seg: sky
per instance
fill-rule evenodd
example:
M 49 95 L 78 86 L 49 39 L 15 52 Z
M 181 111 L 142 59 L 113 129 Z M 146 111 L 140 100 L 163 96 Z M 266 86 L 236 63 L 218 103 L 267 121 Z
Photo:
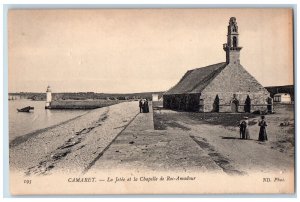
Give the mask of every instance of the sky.
M 230 17 L 236 17 L 239 30 L 239 45 L 243 47 L 240 58 L 242 66 L 264 86 L 285 85 L 293 84 L 293 27 L 292 13 L 290 9 L 89 9 L 76 9 L 46 10 L 10 10 L 8 16 L 8 70 L 9 92 L 45 92 L 49 84 L 54 92 L 87 92 L 126 93 L 160 91 L 168 90 L 177 83 L 188 70 L 226 61 L 222 44 L 226 42 L 227 28 Z

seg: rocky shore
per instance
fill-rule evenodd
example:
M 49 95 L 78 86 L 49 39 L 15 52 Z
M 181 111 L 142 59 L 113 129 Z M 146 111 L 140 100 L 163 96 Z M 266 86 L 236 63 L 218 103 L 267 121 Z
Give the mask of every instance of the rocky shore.
M 42 130 L 23 141 L 10 145 L 10 167 L 11 171 L 20 171 L 25 172 L 26 175 L 39 175 L 41 174 L 46 175 L 56 171 L 73 172 L 83 172 L 89 169 L 99 156 L 118 135 L 134 118 L 139 113 L 138 102 L 127 102 L 114 105 L 93 110 L 71 121 L 65 122 L 55 127 L 52 127 L 47 130 Z

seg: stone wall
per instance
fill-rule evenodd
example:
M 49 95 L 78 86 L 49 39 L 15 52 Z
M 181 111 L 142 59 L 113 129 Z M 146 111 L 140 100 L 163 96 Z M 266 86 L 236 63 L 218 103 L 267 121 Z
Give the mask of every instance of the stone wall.
M 187 111 L 199 111 L 199 99 L 200 95 L 198 94 L 176 94 L 172 95 L 163 95 L 163 107 L 167 109 L 171 109 Z
M 226 53 L 226 59 L 227 63 L 238 64 L 240 63 L 240 51 L 238 50 L 227 50 Z
M 210 112 L 214 110 L 213 105 L 215 99 L 217 94 L 219 96 L 220 108 L 220 112 L 232 112 L 231 106 L 232 100 L 237 100 L 239 104 L 238 109 L 239 112 L 244 112 L 244 106 L 247 96 L 249 96 L 251 100 L 251 111 L 259 110 L 263 110 L 267 109 L 267 98 L 270 96 L 268 91 L 251 75 L 239 64 L 230 64 L 224 68 L 224 69 L 203 91 L 199 100 L 203 100 L 203 112 Z
M 216 95 L 218 95 L 219 99 L 220 108 L 220 112 L 231 112 L 231 105 L 232 101 L 236 99 L 237 100 L 239 104 L 238 109 L 239 112 L 244 112 L 244 107 L 247 96 L 249 95 L 249 96 L 251 100 L 251 111 L 266 109 L 267 107 L 267 101 L 268 95 L 265 95 L 264 92 L 212 92 L 205 92 L 207 93 L 201 95 L 200 100 L 203 100 L 203 103 L 204 107 L 203 112 L 209 112 L 213 111 L 213 105 L 216 98 Z

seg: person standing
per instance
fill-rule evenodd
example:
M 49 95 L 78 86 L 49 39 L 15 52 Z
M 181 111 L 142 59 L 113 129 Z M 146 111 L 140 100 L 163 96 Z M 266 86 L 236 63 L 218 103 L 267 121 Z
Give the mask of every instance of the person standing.
M 139 102 L 140 113 L 144 112 L 143 111 L 143 106 L 142 99 L 140 99 Z
M 239 125 L 240 129 L 240 138 L 243 139 L 250 139 L 250 135 L 248 127 L 248 117 L 244 117 L 241 121 Z
M 148 101 L 149 100 L 145 99 L 144 106 L 144 112 L 147 113 L 149 112 L 149 108 Z
M 244 119 L 242 119 L 239 124 L 240 130 L 240 139 L 245 139 L 245 129 L 246 123 Z
M 250 139 L 250 134 L 248 126 L 249 122 L 248 124 L 248 117 L 245 117 L 245 139 Z
M 265 116 L 261 116 L 261 120 L 258 125 L 260 126 L 259 136 L 258 140 L 261 141 L 266 141 L 268 140 L 267 135 L 266 129 L 267 125 L 266 121 L 265 120 Z

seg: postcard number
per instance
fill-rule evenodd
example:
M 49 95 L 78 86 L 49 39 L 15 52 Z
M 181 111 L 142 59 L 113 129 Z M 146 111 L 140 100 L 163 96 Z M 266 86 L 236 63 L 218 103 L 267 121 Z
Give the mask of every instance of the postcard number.
M 27 180 L 29 179 L 25 180 L 24 179 L 24 184 L 31 184 L 31 180 Z

